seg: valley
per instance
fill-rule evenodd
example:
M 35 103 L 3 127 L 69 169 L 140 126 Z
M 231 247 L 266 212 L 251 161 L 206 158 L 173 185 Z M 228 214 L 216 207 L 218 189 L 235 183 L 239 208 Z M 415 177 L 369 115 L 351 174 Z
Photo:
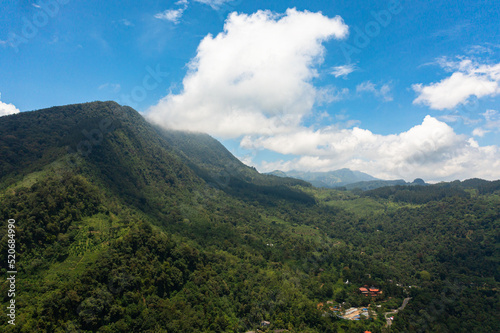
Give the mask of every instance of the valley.
M 406 184 L 362 190 L 318 188 L 303 180 L 260 173 L 239 161 L 216 140 L 205 134 L 166 130 L 150 124 L 136 111 L 113 102 L 95 102 L 49 108 L 0 118 L 0 215 L 2 219 L 0 253 L 7 253 L 7 219 L 16 219 L 18 251 L 16 326 L 9 325 L 6 315 L 0 318 L 2 332 L 245 332 L 249 331 L 328 332 L 493 332 L 499 325 L 499 266 L 500 182 L 475 179 L 430 185 Z M 343 310 L 364 308 L 374 315 L 353 320 L 325 314 L 325 307 L 339 307 Z M 359 291 L 365 285 L 383 291 L 368 296 Z M 7 307 L 7 284 L 1 284 L 2 307 Z M 2 274 L 7 275 L 6 261 L 2 260 Z

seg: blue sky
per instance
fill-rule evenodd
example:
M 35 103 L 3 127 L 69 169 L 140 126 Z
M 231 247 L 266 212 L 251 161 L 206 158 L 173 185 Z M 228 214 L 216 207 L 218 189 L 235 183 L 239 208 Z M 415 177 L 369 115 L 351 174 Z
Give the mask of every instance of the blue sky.
M 346 167 L 388 179 L 421 177 L 429 181 L 475 178 L 500 179 L 500 5 L 498 1 L 271 1 L 217 0 L 146 1 L 98 1 L 46 0 L 42 1 L 0 1 L 0 115 L 60 105 L 99 100 L 113 100 L 133 107 L 161 126 L 207 132 L 219 139 L 239 158 L 261 171 L 298 169 L 324 171 Z

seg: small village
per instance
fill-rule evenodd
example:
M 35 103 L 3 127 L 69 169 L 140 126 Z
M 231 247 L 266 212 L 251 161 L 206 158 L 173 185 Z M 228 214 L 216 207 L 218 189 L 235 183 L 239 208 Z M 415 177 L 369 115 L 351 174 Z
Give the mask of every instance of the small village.
M 371 318 L 376 319 L 377 317 L 375 310 L 371 304 L 367 306 L 359 307 L 350 307 L 345 310 L 345 302 L 337 305 L 332 301 L 327 301 L 325 307 L 325 304 L 321 302 L 316 305 L 319 310 L 323 310 L 323 316 L 336 316 L 336 317 L 348 320 L 354 320 L 369 319 Z M 370 287 L 366 286 L 359 288 L 359 292 L 366 297 L 372 297 L 382 296 L 382 291 L 378 288 L 372 286 Z
M 329 316 L 347 320 L 355 321 L 373 319 L 377 319 L 377 308 L 382 308 L 381 304 L 375 304 L 375 298 L 383 295 L 383 291 L 373 286 L 364 285 L 366 286 L 358 288 L 358 292 L 366 297 L 370 297 L 372 302 L 366 306 L 355 307 L 345 303 L 347 302 L 339 303 L 332 300 L 329 300 L 325 302 L 321 302 L 317 304 L 317 309 L 322 311 L 322 316 L 327 317 Z M 394 318 L 392 315 L 403 309 L 411 298 L 404 299 L 403 305 L 399 309 L 388 312 L 384 316 L 387 321 L 387 326 L 391 325 Z M 253 333 L 266 331 L 271 325 L 270 321 L 263 320 L 260 324 L 261 330 L 257 329 L 257 331 L 249 331 L 245 333 Z M 279 329 L 271 331 L 278 333 L 288 331 L 284 329 Z M 369 331 L 365 331 L 365 333 L 370 333 Z

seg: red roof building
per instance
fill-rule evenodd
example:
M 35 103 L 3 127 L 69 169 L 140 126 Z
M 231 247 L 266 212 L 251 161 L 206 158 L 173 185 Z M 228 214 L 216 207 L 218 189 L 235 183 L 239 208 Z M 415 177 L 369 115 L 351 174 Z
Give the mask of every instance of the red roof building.
M 380 289 L 373 287 L 369 287 L 369 288 L 367 286 L 359 288 L 359 290 L 363 295 L 368 296 L 374 297 L 378 296 L 382 294 L 382 292 Z

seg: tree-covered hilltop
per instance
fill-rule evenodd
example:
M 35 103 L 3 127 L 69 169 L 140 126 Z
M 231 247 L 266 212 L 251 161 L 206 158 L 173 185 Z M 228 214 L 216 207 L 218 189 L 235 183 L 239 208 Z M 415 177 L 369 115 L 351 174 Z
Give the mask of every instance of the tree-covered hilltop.
M 314 188 L 302 181 L 262 175 L 238 161 L 219 143 L 208 135 L 163 130 L 150 125 L 135 110 L 112 103 L 95 102 L 47 109 L 0 118 L 0 198 L 2 273 L 6 273 L 7 219 L 16 219 L 17 265 L 16 326 L 8 325 L 6 316 L 0 317 L 1 330 L 10 332 L 234 332 L 287 330 L 293 332 L 491 332 L 500 326 L 498 311 L 500 192 L 499 183 L 476 180 L 421 186 L 397 186 L 359 193 Z M 350 307 L 369 309 L 358 321 L 340 318 Z M 398 308 L 410 296 L 409 304 L 395 316 L 389 328 L 384 315 Z M 382 293 L 374 298 L 361 295 L 359 288 L 365 286 L 381 289 Z M 7 284 L 1 284 L 2 308 L 7 305 Z
M 304 180 L 309 182 L 315 186 L 318 187 L 334 188 L 364 181 L 377 181 L 376 178 L 364 173 L 358 171 L 354 171 L 344 168 L 338 170 L 326 172 L 308 172 L 293 170 L 285 172 L 278 170 L 273 171 L 270 174 L 282 177 L 291 177 Z M 382 182 L 381 180 L 377 180 Z

